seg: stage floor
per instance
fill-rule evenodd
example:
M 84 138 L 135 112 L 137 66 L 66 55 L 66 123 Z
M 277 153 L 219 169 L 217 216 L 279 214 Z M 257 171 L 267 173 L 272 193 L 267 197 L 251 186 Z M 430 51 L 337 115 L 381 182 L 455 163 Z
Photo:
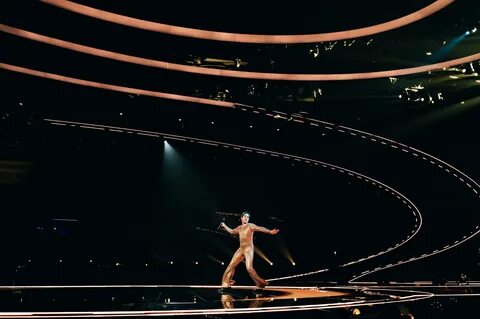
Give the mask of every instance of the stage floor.
M 395 285 L 381 286 L 370 284 L 343 286 L 307 287 L 271 286 L 260 290 L 250 286 L 237 286 L 225 290 L 218 286 L 154 285 L 79 286 L 0 286 L 0 318 L 29 318 L 36 317 L 49 318 L 82 317 L 131 317 L 154 316 L 195 316 L 248 315 L 278 317 L 291 312 L 299 312 L 291 315 L 316 318 L 329 317 L 334 313 L 336 318 L 355 316 L 359 318 L 371 317 L 374 312 L 376 318 L 418 318 L 411 310 L 417 307 L 416 313 L 429 313 L 424 310 L 429 307 L 433 312 L 443 311 L 446 304 L 460 305 L 466 301 L 461 298 L 467 298 L 467 303 L 478 304 L 480 284 L 472 283 L 468 285 L 449 285 L 435 286 L 424 284 Z M 455 312 L 463 318 L 477 318 L 478 313 L 473 312 L 471 317 L 464 313 Z M 443 318 L 441 313 L 426 318 Z M 382 316 L 382 312 L 387 311 L 388 315 Z

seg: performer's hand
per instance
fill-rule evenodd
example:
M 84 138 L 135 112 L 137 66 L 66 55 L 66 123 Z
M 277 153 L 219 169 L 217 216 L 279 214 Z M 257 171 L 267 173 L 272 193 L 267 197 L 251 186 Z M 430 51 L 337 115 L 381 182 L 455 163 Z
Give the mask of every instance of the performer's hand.
M 272 235 L 274 235 L 278 233 L 279 231 L 279 229 L 275 229 L 277 228 L 273 229 L 270 231 L 271 236 Z

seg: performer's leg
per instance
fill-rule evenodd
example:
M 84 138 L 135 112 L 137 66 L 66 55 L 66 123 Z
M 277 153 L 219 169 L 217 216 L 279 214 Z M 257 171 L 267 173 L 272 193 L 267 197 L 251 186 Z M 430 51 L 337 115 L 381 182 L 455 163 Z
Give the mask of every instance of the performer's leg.
M 233 280 L 232 280 L 235 270 L 236 266 L 245 258 L 240 248 L 235 252 L 235 253 L 232 258 L 222 277 L 222 287 L 229 287 L 233 284 Z
M 268 282 L 259 276 L 253 267 L 254 247 L 252 246 L 251 248 L 247 248 L 245 252 L 246 264 L 246 268 L 250 276 L 253 280 L 255 283 L 257 287 L 261 287 L 262 288 L 269 284 L 268 283 Z

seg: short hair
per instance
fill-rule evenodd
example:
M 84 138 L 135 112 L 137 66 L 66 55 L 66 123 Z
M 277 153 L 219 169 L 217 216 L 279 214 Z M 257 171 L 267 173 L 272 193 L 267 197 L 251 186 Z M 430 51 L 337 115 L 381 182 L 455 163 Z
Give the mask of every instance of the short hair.
M 244 215 L 247 215 L 247 213 L 249 217 L 251 217 L 251 213 L 248 211 L 243 211 L 241 215 L 241 219 Z

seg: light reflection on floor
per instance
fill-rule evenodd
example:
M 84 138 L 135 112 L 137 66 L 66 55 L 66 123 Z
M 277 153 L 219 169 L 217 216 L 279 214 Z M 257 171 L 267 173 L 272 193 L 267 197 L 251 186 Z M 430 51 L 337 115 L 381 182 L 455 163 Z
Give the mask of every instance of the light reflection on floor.
M 298 287 L 272 286 L 261 290 L 248 286 L 237 286 L 231 289 L 222 289 L 218 286 L 192 286 L 134 285 L 130 286 L 0 286 L 0 318 L 21 318 L 44 317 L 52 318 L 67 317 L 114 317 L 147 316 L 198 316 L 217 315 L 281 313 L 295 311 L 309 311 L 373 306 L 416 301 L 433 297 L 433 293 L 407 289 L 352 286 L 348 287 Z

